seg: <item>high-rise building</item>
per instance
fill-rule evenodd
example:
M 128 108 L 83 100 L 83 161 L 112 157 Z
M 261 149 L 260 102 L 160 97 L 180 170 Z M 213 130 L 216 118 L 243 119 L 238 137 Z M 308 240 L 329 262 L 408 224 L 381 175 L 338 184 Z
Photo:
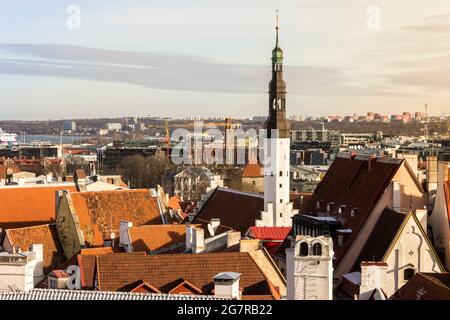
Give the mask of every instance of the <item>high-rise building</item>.
M 276 36 L 276 45 L 272 52 L 272 78 L 269 84 L 269 116 L 265 123 L 266 135 L 264 166 L 264 212 L 261 213 L 261 219 L 256 222 L 258 226 L 290 226 L 293 213 L 293 204 L 289 202 L 290 164 L 290 124 L 286 117 L 286 86 L 283 76 L 283 52 L 279 45 L 278 34 L 279 28 L 277 15 Z

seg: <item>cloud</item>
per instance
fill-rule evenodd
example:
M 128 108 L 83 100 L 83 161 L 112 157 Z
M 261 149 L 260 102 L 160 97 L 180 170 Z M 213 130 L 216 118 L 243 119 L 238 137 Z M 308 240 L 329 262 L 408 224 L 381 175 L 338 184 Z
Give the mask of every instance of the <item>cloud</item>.
M 11 44 L 0 44 L 0 73 L 13 75 L 46 76 L 123 83 L 155 89 L 204 92 L 239 93 L 264 93 L 270 76 L 270 65 L 233 64 L 218 63 L 212 60 L 198 56 L 175 53 L 106 50 L 76 46 L 59 45 Z M 397 95 L 387 90 L 360 86 L 353 84 L 349 71 L 343 68 L 303 66 L 287 66 L 285 73 L 289 94 L 338 96 L 387 95 Z

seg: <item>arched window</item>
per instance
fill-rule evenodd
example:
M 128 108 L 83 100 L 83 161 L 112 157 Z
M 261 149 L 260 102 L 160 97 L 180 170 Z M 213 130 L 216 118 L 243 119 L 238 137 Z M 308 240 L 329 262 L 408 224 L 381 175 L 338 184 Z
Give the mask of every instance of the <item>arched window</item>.
M 307 242 L 302 242 L 300 245 L 300 249 L 299 256 L 303 257 L 308 256 L 309 252 L 309 246 Z
M 316 256 L 321 256 L 322 254 L 322 245 L 319 243 L 315 243 L 312 248 L 313 251 L 313 255 Z

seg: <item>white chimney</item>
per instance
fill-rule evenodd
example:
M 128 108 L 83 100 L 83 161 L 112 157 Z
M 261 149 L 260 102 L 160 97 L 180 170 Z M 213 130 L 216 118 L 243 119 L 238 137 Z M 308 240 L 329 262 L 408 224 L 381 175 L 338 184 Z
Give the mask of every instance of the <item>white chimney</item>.
M 44 277 L 43 266 L 43 244 L 33 244 L 31 245 L 30 246 L 29 251 L 34 253 L 35 257 L 34 262 L 34 273 L 33 271 L 34 279 L 34 283 L 35 285 L 41 281 Z
M 386 288 L 387 282 L 386 280 L 387 276 L 387 271 L 388 265 L 384 262 L 361 262 L 361 280 L 359 300 L 367 300 L 371 297 L 375 290 L 383 290 L 383 288 Z
M 213 237 L 215 234 L 220 224 L 220 219 L 215 218 L 214 217 L 208 225 L 208 230 L 211 237 Z
M 241 293 L 239 285 L 241 273 L 229 272 L 222 272 L 213 277 L 214 283 L 214 293 L 215 297 L 219 298 L 228 299 L 232 299 L 236 300 L 241 298 Z
M 124 221 L 120 221 L 119 241 L 119 246 L 124 248 L 126 252 L 132 252 L 133 250 L 131 237 L 129 233 L 129 228 L 133 228 L 133 224 L 132 222 Z
M 205 247 L 204 230 L 195 226 L 189 225 L 187 225 L 186 234 L 186 248 L 191 249 L 193 253 L 200 253 L 204 251 Z

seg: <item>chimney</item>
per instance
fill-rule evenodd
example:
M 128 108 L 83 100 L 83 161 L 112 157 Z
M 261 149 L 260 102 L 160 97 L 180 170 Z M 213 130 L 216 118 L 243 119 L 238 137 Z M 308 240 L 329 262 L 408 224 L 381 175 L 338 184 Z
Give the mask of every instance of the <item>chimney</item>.
M 239 286 L 241 273 L 233 272 L 222 272 L 213 277 L 214 285 L 214 293 L 215 297 L 225 299 L 230 299 L 237 300 L 241 298 L 241 291 Z
M 428 210 L 432 210 L 433 208 L 437 190 L 437 188 L 438 182 L 437 184 L 438 176 L 437 169 L 438 163 L 437 156 L 428 156 L 426 160 L 427 160 L 426 182 L 427 186 L 428 198 Z
M 33 271 L 34 277 L 34 283 L 35 285 L 39 282 L 44 278 L 43 265 L 43 244 L 33 244 L 29 246 L 29 251 L 34 253 L 35 254 L 34 265 L 34 273 Z
M 191 249 L 193 253 L 200 253 L 204 251 L 205 247 L 204 230 L 195 226 L 188 224 L 186 226 L 186 248 Z
M 212 218 L 210 223 L 208 225 L 208 230 L 211 237 L 213 237 L 215 234 L 220 224 L 220 219 Z
M 133 251 L 132 244 L 132 240 L 129 231 L 129 229 L 133 227 L 133 223 L 132 222 L 124 221 L 120 221 L 119 238 L 119 246 L 124 248 L 126 252 L 131 252 Z
M 241 238 L 241 233 L 239 232 L 238 232 L 231 231 L 227 232 L 227 248 L 229 248 L 235 245 L 236 245 L 240 244 Z
M 384 262 L 361 262 L 361 280 L 359 300 L 368 300 L 372 295 L 375 290 L 382 290 L 386 288 L 387 282 L 386 280 L 387 276 L 387 269 L 388 265 Z
M 393 181 L 393 202 L 392 206 L 393 210 L 400 211 L 401 207 L 401 187 L 399 182 L 397 181 Z

